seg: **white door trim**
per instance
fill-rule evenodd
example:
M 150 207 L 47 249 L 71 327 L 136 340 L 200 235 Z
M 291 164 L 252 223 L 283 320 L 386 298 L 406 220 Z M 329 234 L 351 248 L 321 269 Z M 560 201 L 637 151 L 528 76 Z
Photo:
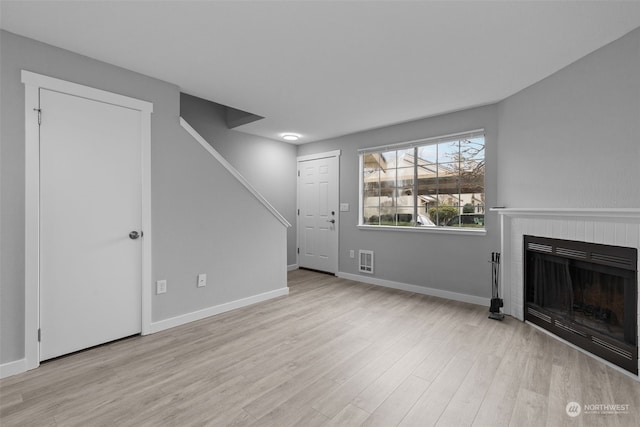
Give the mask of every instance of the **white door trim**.
M 39 89 L 41 88 L 99 101 L 136 110 L 141 111 L 142 185 L 142 229 L 144 233 L 142 240 L 142 276 L 141 285 L 142 305 L 141 309 L 142 319 L 141 331 L 143 335 L 151 332 L 151 208 L 150 169 L 151 163 L 150 116 L 153 111 L 152 103 L 27 71 L 22 69 L 21 80 L 25 87 L 25 357 L 27 370 L 37 368 L 40 363 L 38 338 L 39 318 L 39 209 L 40 182 L 39 163 L 39 127 L 38 123 Z
M 339 217 L 340 190 L 340 160 L 341 150 L 334 150 L 327 152 L 319 153 L 301 156 L 298 156 L 296 165 L 299 174 L 300 168 L 300 163 L 305 161 L 316 160 L 332 157 L 336 157 L 338 162 L 336 181 L 338 206 L 335 207 Z M 298 215 L 296 215 L 296 230 L 297 240 L 296 245 L 298 249 L 296 255 L 296 266 L 300 264 L 299 259 L 300 237 L 300 222 L 299 218 L 300 206 L 300 181 L 298 178 L 297 183 L 297 189 L 296 193 L 297 197 L 296 208 Z M 338 217 L 335 230 L 336 230 L 336 241 L 334 247 L 335 253 L 334 274 L 338 274 L 339 270 L 339 230 L 341 219 Z
M 308 155 L 300 156 L 297 157 L 297 162 L 312 160 L 314 160 L 331 157 L 339 157 L 341 154 L 341 150 L 336 150 L 327 152 Z

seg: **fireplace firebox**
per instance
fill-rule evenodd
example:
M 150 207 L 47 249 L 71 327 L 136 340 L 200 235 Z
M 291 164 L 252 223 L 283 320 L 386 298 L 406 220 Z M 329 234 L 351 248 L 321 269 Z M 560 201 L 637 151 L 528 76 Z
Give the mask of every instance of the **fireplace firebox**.
M 637 249 L 631 248 L 524 235 L 524 271 L 525 319 L 576 345 L 637 375 L 638 371 L 638 311 Z

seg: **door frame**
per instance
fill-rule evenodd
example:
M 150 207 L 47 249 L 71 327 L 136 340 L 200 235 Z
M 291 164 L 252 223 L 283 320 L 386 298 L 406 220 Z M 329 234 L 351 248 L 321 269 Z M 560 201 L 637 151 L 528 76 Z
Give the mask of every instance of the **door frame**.
M 339 207 L 340 203 L 340 160 L 341 150 L 334 150 L 332 151 L 307 155 L 297 157 L 297 164 L 296 162 L 298 178 L 297 183 L 296 201 L 297 223 L 296 231 L 297 237 L 296 246 L 297 244 L 296 263 L 299 267 L 299 259 L 300 237 L 301 235 L 300 230 L 301 224 L 299 219 L 300 205 L 300 193 L 301 189 L 300 180 L 300 163 L 313 160 L 319 160 L 324 158 L 335 157 L 337 162 L 336 179 L 336 192 L 337 206 L 335 208 L 338 213 L 338 220 L 335 225 L 336 237 L 333 250 L 335 251 L 335 259 L 333 267 L 334 271 L 332 273 L 337 275 L 339 271 L 339 229 L 341 220 Z
M 151 150 L 150 129 L 153 104 L 149 102 L 62 80 L 24 70 L 21 70 L 21 80 L 25 87 L 25 312 L 25 364 L 27 370 L 37 368 L 40 363 L 40 347 L 38 337 L 38 330 L 40 326 L 40 305 L 39 301 L 40 275 L 40 236 L 39 232 L 40 212 L 40 173 L 39 168 L 40 154 L 39 145 L 40 141 L 39 122 L 39 89 L 46 89 L 139 111 L 141 120 L 141 163 L 142 181 L 141 220 L 144 236 L 141 240 L 142 245 L 141 276 L 141 317 L 142 321 L 141 330 L 143 335 L 151 333 L 151 254 L 151 193 L 150 182 Z

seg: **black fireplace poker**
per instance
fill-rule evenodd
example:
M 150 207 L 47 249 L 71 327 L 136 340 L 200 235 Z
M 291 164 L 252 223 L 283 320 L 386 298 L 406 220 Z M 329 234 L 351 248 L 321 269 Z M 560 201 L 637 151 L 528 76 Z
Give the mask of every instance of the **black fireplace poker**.
M 500 252 L 492 252 L 491 256 L 492 274 L 492 297 L 490 303 L 490 313 L 488 317 L 495 320 L 504 320 L 504 314 L 500 312 L 500 308 L 504 306 L 503 301 L 499 296 L 499 278 L 500 256 Z

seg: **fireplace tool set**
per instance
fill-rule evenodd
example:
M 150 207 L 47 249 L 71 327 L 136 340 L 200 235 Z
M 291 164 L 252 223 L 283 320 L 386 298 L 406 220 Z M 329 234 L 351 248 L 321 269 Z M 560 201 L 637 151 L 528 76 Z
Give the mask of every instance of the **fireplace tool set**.
M 499 278 L 500 256 L 500 252 L 492 252 L 491 256 L 492 276 L 492 297 L 490 303 L 490 313 L 488 317 L 495 320 L 504 320 L 504 314 L 500 312 L 500 308 L 503 307 L 503 300 L 499 296 Z

